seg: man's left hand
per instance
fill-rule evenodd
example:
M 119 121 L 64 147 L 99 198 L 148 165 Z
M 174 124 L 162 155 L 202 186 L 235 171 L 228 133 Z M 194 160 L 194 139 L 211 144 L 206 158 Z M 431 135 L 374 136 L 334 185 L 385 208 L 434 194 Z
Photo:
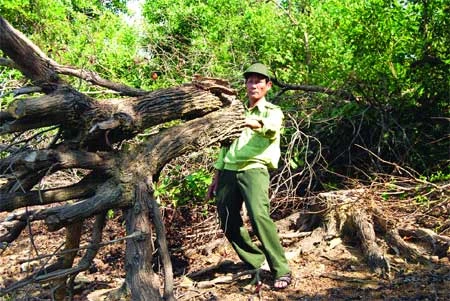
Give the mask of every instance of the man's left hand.
M 244 122 L 246 127 L 248 127 L 252 129 L 257 129 L 262 127 L 262 123 L 258 120 L 253 118 L 246 118 Z

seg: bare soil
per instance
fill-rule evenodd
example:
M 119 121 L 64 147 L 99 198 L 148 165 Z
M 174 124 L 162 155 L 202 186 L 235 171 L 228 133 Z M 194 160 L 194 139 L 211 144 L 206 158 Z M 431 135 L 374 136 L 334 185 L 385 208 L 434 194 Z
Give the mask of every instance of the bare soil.
M 326 244 L 322 244 L 311 252 L 303 254 L 298 244 L 302 238 L 283 239 L 286 251 L 293 273 L 293 283 L 286 290 L 276 291 L 272 288 L 273 279 L 268 270 L 263 270 L 262 275 L 263 284 L 258 293 L 254 285 L 249 284 L 251 275 L 235 276 L 245 271 L 232 249 L 218 229 L 213 214 L 205 218 L 196 217 L 180 210 L 166 215 L 168 236 L 171 246 L 175 276 L 176 297 L 180 300 L 450 300 L 450 272 L 449 257 L 438 259 L 425 265 L 407 263 L 392 251 L 387 255 L 391 263 L 391 274 L 384 278 L 371 273 L 363 258 L 357 242 L 346 239 L 336 239 Z M 42 224 L 34 224 L 32 228 L 25 232 L 0 255 L 0 285 L 4 287 L 38 269 L 44 264 L 52 261 L 54 257 L 46 257 L 38 261 L 23 262 L 38 255 L 50 255 L 56 252 L 64 240 L 64 231 L 48 233 Z M 75 281 L 73 300 L 105 300 L 108 292 L 120 287 L 124 278 L 124 242 L 117 242 L 104 247 L 95 260 L 90 270 L 80 274 Z M 51 300 L 49 284 L 38 285 L 34 284 L 18 291 L 16 295 L 6 296 L 2 300 Z M 104 241 L 113 240 L 126 235 L 120 212 L 116 212 L 114 217 L 110 219 L 105 230 Z M 85 223 L 85 240 L 90 231 L 89 223 Z M 187 227 L 187 221 L 198 221 Z M 6 213 L 1 213 L 0 218 L 4 218 Z M 158 269 L 157 261 L 154 269 Z M 31 243 L 30 232 L 33 238 Z

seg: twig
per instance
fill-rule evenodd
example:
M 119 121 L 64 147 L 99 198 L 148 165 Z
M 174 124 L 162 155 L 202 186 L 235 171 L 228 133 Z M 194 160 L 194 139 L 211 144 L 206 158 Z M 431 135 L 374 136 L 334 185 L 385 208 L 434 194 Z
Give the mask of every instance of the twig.
M 0 296 L 4 295 L 34 282 L 43 282 L 50 281 L 71 275 L 75 275 L 89 268 L 89 267 L 92 262 L 98 251 L 98 246 L 100 243 L 102 235 L 102 231 L 105 223 L 106 213 L 104 213 L 97 215 L 92 236 L 93 243 L 88 246 L 90 246 L 84 256 L 76 267 L 65 269 L 60 269 L 49 273 L 43 274 L 39 274 L 45 269 L 42 269 L 36 273 L 31 277 L 29 277 L 17 282 L 10 286 L 4 289 L 0 289 Z M 139 233 L 134 233 L 130 236 L 134 235 L 139 236 L 143 234 Z M 64 250 L 67 251 L 74 251 L 72 250 Z M 56 253 L 50 256 L 53 257 Z
M 99 248 L 115 243 L 123 241 L 129 239 L 137 238 L 142 236 L 142 232 L 135 232 L 131 234 L 117 239 L 116 239 L 98 243 L 94 245 L 95 244 L 91 243 L 89 245 L 71 249 L 64 250 L 58 253 L 50 254 L 44 254 L 31 259 L 23 260 L 17 262 L 20 264 L 43 259 L 44 258 L 57 256 L 72 252 L 86 249 Z
M 288 118 L 292 125 L 289 127 L 296 131 L 291 136 L 284 156 L 282 159 L 284 163 L 282 168 L 272 180 L 271 189 L 271 199 L 273 199 L 279 195 L 281 191 L 288 193 L 284 196 L 284 200 L 294 197 L 298 188 L 302 184 L 307 183 L 306 191 L 309 192 L 311 190 L 314 179 L 316 177 L 315 170 L 317 165 L 318 167 L 322 161 L 325 165 L 325 161 L 321 152 L 321 143 L 317 138 L 308 135 L 301 131 L 302 123 L 298 121 L 291 114 L 287 114 Z M 300 153 L 303 157 L 301 159 L 304 163 L 300 170 L 291 166 L 292 162 L 295 162 L 296 158 Z M 317 145 L 317 149 L 311 151 L 312 145 Z M 310 153 L 314 154 L 311 159 Z
M 392 162 L 387 161 L 381 158 L 370 150 L 358 144 L 354 144 L 358 147 L 368 152 L 372 155 L 376 157 L 377 159 L 383 163 L 388 164 L 394 166 L 396 170 L 399 170 L 404 172 L 407 174 L 416 181 L 424 184 L 432 186 L 438 189 L 441 188 L 437 185 L 432 183 L 418 178 L 412 175 L 409 171 L 397 164 Z

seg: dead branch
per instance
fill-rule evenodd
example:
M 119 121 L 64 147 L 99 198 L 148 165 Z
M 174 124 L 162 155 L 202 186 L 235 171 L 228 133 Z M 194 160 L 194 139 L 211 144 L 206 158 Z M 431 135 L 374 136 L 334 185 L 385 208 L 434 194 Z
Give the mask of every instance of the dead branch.
M 34 282 L 45 282 L 52 281 L 74 275 L 86 270 L 91 266 L 93 260 L 97 254 L 102 237 L 102 233 L 105 223 L 106 213 L 102 213 L 96 217 L 93 230 L 91 243 L 85 254 L 77 266 L 64 269 L 59 268 L 60 264 L 58 263 L 50 267 L 44 267 L 31 276 L 19 281 L 4 289 L 0 289 L 0 296 L 16 290 Z
M 316 138 L 306 134 L 302 130 L 302 122 L 297 121 L 291 114 L 287 114 L 287 120 L 290 124 L 289 127 L 294 130 L 283 156 L 281 159 L 283 163 L 280 170 L 272 177 L 271 184 L 271 198 L 280 197 L 280 202 L 295 198 L 300 185 L 305 186 L 306 195 L 312 190 L 314 181 L 316 180 L 317 169 L 322 168 L 326 163 L 322 154 L 322 149 L 321 142 Z M 300 148 L 306 149 L 302 158 L 296 158 Z M 298 166 L 292 164 L 300 159 L 305 163 Z M 273 210 L 278 209 L 274 206 Z M 311 157 L 310 153 L 314 154 Z
M 26 76 L 38 85 L 43 85 L 47 91 L 51 86 L 47 83 L 54 83 L 59 84 L 63 82 L 58 78 L 58 74 L 70 75 L 87 81 L 94 84 L 120 92 L 124 95 L 134 96 L 143 95 L 146 91 L 134 88 L 107 80 L 101 77 L 96 73 L 91 71 L 79 69 L 72 67 L 59 65 L 59 64 L 47 56 L 31 41 L 20 32 L 15 29 L 4 19 L 0 17 L 0 30 L 2 34 L 0 38 L 0 44 L 4 53 L 10 58 L 12 62 L 5 60 L 1 62 L 19 70 Z
M 20 235 L 27 225 L 27 222 L 22 220 L 7 220 L 0 223 L 0 242 L 3 243 L 10 243 L 12 242 Z
M 126 271 L 126 279 L 127 287 L 129 288 L 134 300 L 143 301 L 148 297 L 152 300 L 157 300 L 161 298 L 159 292 L 152 288 L 160 286 L 156 283 L 156 279 L 152 278 L 152 250 L 154 249 L 149 238 L 152 236 L 151 223 L 150 219 L 149 196 L 147 188 L 137 186 L 134 191 L 135 197 L 135 202 L 133 207 L 126 210 L 126 214 L 127 224 L 126 229 L 128 235 L 134 232 L 141 232 L 143 237 L 136 239 L 127 240 L 125 261 Z
M 24 193 L 20 192 L 12 193 L 5 193 L 0 196 L 0 212 L 5 211 L 10 211 L 27 206 L 50 204 L 68 200 L 84 198 L 91 196 L 95 191 L 100 181 L 97 177 L 93 179 L 85 179 L 75 184 L 69 186 L 45 190 L 37 190 Z
M 114 180 L 108 180 L 98 188 L 94 196 L 85 200 L 71 204 L 66 204 L 62 206 L 50 208 L 42 211 L 40 215 L 41 218 L 45 217 L 46 223 L 48 227 L 49 231 L 56 231 L 64 226 L 87 218 L 113 208 L 124 208 L 130 206 L 130 200 L 124 199 L 122 197 L 122 188 Z
M 65 250 L 74 249 L 79 247 L 81 238 L 83 221 L 79 221 L 79 222 L 71 224 L 66 227 L 65 240 Z M 63 278 L 56 279 L 52 284 L 55 289 L 52 294 L 56 300 L 62 300 L 66 295 L 66 288 L 67 281 L 66 277 L 61 277 Z M 74 261 L 77 254 L 76 250 L 71 252 L 67 252 L 58 258 L 57 263 L 58 269 L 68 269 L 72 267 Z
M 119 92 L 123 95 L 130 96 L 139 96 L 147 94 L 149 92 L 144 90 L 135 88 L 122 84 L 111 81 L 103 78 L 98 74 L 92 71 L 83 69 L 79 69 L 69 66 L 64 66 L 57 64 L 52 66 L 57 74 L 61 74 L 73 76 L 84 80 L 92 84 L 96 85 Z
M 274 98 L 277 98 L 287 91 L 292 90 L 301 90 L 307 92 L 323 93 L 329 95 L 335 95 L 351 101 L 357 101 L 357 98 L 351 93 L 347 91 L 341 90 L 335 90 L 328 88 L 319 86 L 305 85 L 297 85 L 287 84 L 282 82 L 276 78 L 271 79 L 275 85 L 281 87 L 281 89 Z
M 127 240 L 127 239 L 142 238 L 142 234 L 138 232 L 136 232 L 129 235 L 111 240 L 101 242 L 94 246 L 92 241 L 86 245 L 85 246 L 81 246 L 77 248 L 71 249 L 66 249 L 60 252 L 56 252 L 52 254 L 44 254 L 28 259 L 23 260 L 19 260 L 18 263 L 21 264 L 46 258 L 63 255 L 67 253 L 83 250 L 95 248 L 100 249 L 101 247 L 120 242 Z
M 13 61 L 18 70 L 19 70 L 27 77 L 33 81 L 51 83 L 58 83 L 59 80 L 50 66 L 57 63 L 49 58 L 35 45 L 25 36 L 14 28 L 4 19 L 0 17 L 0 30 L 2 34 L 0 36 L 0 43 L 3 53 L 9 57 Z
M 159 250 L 160 257 L 163 264 L 164 272 L 164 300 L 175 300 L 173 288 L 173 278 L 172 265 L 168 248 L 166 237 L 166 233 L 164 224 L 160 214 L 159 207 L 155 199 L 153 197 L 148 200 L 150 208 L 150 215 L 153 221 L 155 228 Z

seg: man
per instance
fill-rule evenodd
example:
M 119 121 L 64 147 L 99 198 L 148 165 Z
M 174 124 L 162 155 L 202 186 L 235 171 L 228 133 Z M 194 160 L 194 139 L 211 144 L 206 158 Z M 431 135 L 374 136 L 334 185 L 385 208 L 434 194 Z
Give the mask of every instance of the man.
M 240 258 L 244 262 L 253 269 L 259 269 L 266 258 L 274 278 L 274 289 L 285 289 L 291 282 L 291 276 L 290 269 L 278 236 L 276 227 L 269 215 L 269 202 L 268 191 L 270 183 L 268 169 L 276 168 L 280 155 L 280 132 L 283 118 L 283 114 L 280 108 L 266 101 L 265 96 L 272 86 L 267 67 L 260 63 L 252 64 L 244 73 L 248 100 L 246 108 L 245 128 L 239 137 L 228 147 L 223 147 L 215 164 L 216 174 L 208 192 L 207 198 L 211 198 L 216 193 L 217 207 L 222 229 Z M 240 215 L 243 201 L 244 201 L 253 230 L 261 243 L 262 249 L 253 243 Z M 259 272 L 255 280 L 259 281 Z

